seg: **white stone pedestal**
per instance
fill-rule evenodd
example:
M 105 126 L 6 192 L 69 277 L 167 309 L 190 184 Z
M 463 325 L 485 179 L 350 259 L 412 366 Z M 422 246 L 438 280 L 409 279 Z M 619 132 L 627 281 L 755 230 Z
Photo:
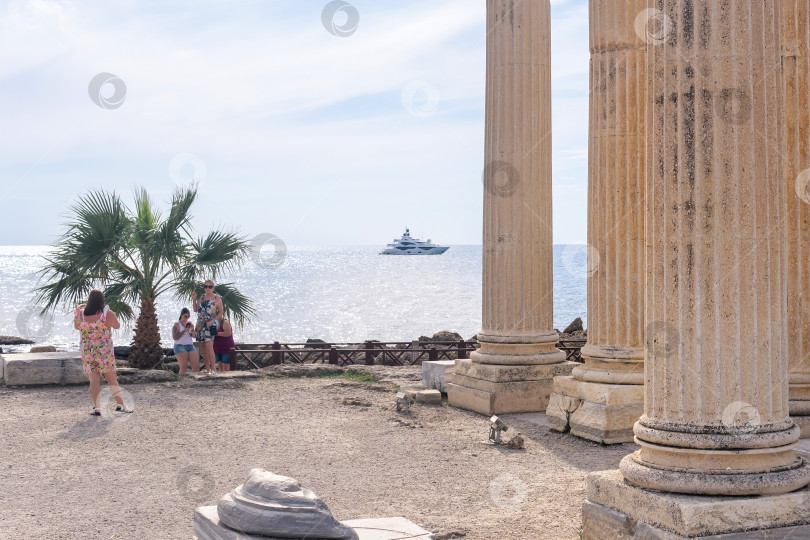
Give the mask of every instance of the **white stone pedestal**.
M 395 517 L 391 518 L 350 520 L 340 523 L 355 530 L 358 540 L 392 540 L 406 538 L 414 540 L 432 540 L 432 534 L 403 517 Z M 198 507 L 194 515 L 194 527 L 195 535 L 198 540 L 284 540 L 279 538 L 241 534 L 223 526 L 219 519 L 216 506 Z
M 424 361 L 422 364 L 422 375 L 423 383 L 426 388 L 438 390 L 443 393 L 447 393 L 447 383 L 455 370 L 456 360 L 442 360 L 440 361 Z

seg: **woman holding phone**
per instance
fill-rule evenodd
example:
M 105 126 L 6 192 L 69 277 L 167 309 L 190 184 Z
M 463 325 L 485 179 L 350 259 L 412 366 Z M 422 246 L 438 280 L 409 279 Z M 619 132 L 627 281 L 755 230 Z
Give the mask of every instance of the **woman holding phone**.
M 214 280 L 206 280 L 204 284 L 204 292 L 198 303 L 196 291 L 192 292 L 193 308 L 197 315 L 197 319 L 195 341 L 199 343 L 201 353 L 203 357 L 206 373 L 210 375 L 215 375 L 215 354 L 213 348 L 213 342 L 216 332 L 216 328 L 223 315 L 223 308 L 221 298 L 214 293 Z
M 190 321 L 190 313 L 189 309 L 185 307 L 181 309 L 179 320 L 172 326 L 172 334 L 174 341 L 174 352 L 180 368 L 179 374 L 186 374 L 190 362 L 192 369 L 192 373 L 199 373 L 199 362 L 197 352 L 194 346 L 193 341 L 195 333 L 194 326 Z

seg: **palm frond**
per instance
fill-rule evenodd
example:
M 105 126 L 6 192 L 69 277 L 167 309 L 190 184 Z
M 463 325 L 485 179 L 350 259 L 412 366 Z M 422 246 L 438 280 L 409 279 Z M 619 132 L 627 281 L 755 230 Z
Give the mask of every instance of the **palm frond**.
M 57 252 L 62 259 L 70 261 L 77 271 L 87 274 L 103 276 L 109 271 L 108 264 L 117 257 L 120 246 L 128 240 L 131 224 L 126 214 L 126 209 L 116 194 L 100 190 L 84 194 L 71 208 L 74 217 L 73 221 L 67 224 L 67 230 L 58 243 Z
M 44 311 L 54 310 L 58 304 L 74 305 L 86 300 L 88 294 L 93 288 L 93 281 L 79 272 L 71 271 L 71 267 L 57 260 L 46 259 L 49 263 L 38 273 L 50 283 L 34 288 L 35 303 L 42 306 Z
M 186 188 L 178 188 L 173 192 L 169 215 L 163 223 L 171 230 L 180 230 L 185 228 L 188 224 L 191 218 L 190 209 L 197 197 L 197 186 L 193 185 Z
M 216 279 L 225 272 L 236 270 L 250 253 L 250 245 L 245 239 L 233 233 L 214 230 L 204 238 L 200 238 L 191 243 L 192 255 L 192 265 L 196 267 L 197 273 L 208 273 L 211 279 Z
M 60 304 L 77 304 L 85 301 L 90 290 L 96 287 L 103 289 L 108 305 L 124 320 L 134 319 L 134 306 L 143 306 L 145 301 L 153 302 L 163 292 L 172 291 L 180 298 L 190 298 L 192 291 L 202 292 L 202 282 L 206 279 L 215 279 L 238 268 L 251 251 L 248 242 L 236 233 L 217 230 L 195 240 L 190 223 L 190 210 L 197 197 L 197 187 L 192 187 L 174 191 L 167 219 L 162 220 L 145 189 L 135 190 L 135 206 L 129 210 L 116 194 L 100 190 L 83 194 L 71 208 L 71 221 L 39 273 L 45 284 L 34 290 L 38 303 L 49 310 Z M 216 285 L 227 313 L 241 327 L 257 314 L 252 302 L 231 283 Z
M 185 239 L 191 217 L 190 208 L 197 196 L 197 189 L 195 185 L 188 188 L 179 188 L 174 191 L 168 216 L 165 220 L 159 223 L 154 231 L 153 245 L 155 253 L 159 255 L 160 267 L 167 267 L 172 271 L 178 271 L 189 252 L 188 246 Z M 154 269 L 158 272 L 158 266 Z
M 144 275 L 150 276 L 153 266 L 155 257 L 160 255 L 153 252 L 153 242 L 155 234 L 155 230 L 159 222 L 160 218 L 159 214 L 154 207 L 152 202 L 145 188 L 135 191 L 135 213 L 133 221 L 132 247 L 137 251 L 140 257 Z
M 216 284 L 216 292 L 221 298 L 225 312 L 225 316 L 234 322 L 238 327 L 243 328 L 249 320 L 256 317 L 257 313 L 254 305 L 251 300 L 235 287 L 233 283 Z
M 104 289 L 104 294 L 106 303 L 122 323 L 128 323 L 134 320 L 134 311 L 130 304 L 124 301 L 120 298 L 112 295 L 108 296 L 108 289 Z

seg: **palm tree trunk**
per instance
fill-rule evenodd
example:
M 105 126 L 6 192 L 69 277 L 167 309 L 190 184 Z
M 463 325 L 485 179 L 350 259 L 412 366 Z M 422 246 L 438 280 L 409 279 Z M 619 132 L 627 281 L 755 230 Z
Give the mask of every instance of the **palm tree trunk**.
M 130 353 L 128 359 L 132 367 L 143 369 L 153 369 L 159 365 L 163 357 L 157 318 L 154 303 L 151 299 L 144 297 L 141 301 L 140 313 L 136 322 Z

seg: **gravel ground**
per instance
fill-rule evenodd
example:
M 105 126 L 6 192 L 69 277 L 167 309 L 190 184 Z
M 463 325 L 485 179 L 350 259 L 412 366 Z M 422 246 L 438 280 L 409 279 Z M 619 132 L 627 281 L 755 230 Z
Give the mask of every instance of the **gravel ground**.
M 505 415 L 511 434 L 520 430 L 526 441 L 526 450 L 517 451 L 485 444 L 489 426 L 486 417 L 446 406 L 415 406 L 410 417 L 395 413 L 395 384 L 420 379 L 419 368 L 372 368 L 380 382 L 370 384 L 341 378 L 265 378 L 249 380 L 181 381 L 124 386 L 134 400 L 136 412 L 120 419 L 89 417 L 90 403 L 86 387 L 0 389 L 0 538 L 73 539 L 192 539 L 192 516 L 195 506 L 215 504 L 222 495 L 244 481 L 250 468 L 259 467 L 295 478 L 321 496 L 338 520 L 401 515 L 446 538 L 489 539 L 578 538 L 587 472 L 616 468 L 631 445 L 607 447 L 550 431 L 534 422 L 545 415 Z

